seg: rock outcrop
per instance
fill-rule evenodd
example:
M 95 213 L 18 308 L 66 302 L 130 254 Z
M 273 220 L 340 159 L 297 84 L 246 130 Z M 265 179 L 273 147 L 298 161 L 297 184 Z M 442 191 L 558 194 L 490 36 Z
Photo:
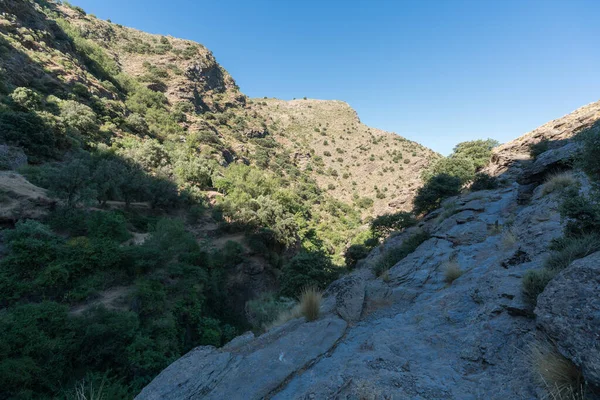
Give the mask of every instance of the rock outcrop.
M 240 338 L 243 344 L 235 348 L 199 348 L 172 365 L 160 375 L 138 396 L 138 400 L 165 398 L 297 399 L 358 398 L 465 399 L 532 399 L 543 394 L 537 386 L 526 352 L 537 331 L 531 308 L 522 297 L 521 278 L 527 270 L 541 267 L 551 240 L 561 235 L 562 225 L 557 209 L 559 198 L 557 193 L 542 196 L 542 187 L 534 188 L 528 204 L 518 204 L 519 183 L 497 189 L 472 193 L 446 200 L 444 209 L 437 211 L 418 226 L 390 239 L 361 263 L 359 269 L 332 284 L 326 292 L 320 319 L 309 324 L 298 318 L 257 338 L 246 335 Z M 375 277 L 367 267 L 382 252 L 399 245 L 417 229 L 426 229 L 433 236 L 389 270 L 385 280 Z M 450 261 L 458 264 L 463 274 L 450 285 L 445 282 L 444 269 Z
M 535 311 L 539 325 L 555 342 L 561 353 L 581 368 L 587 382 L 600 387 L 600 252 L 598 252 L 576 261 L 550 282 L 538 299 L 537 307 Z

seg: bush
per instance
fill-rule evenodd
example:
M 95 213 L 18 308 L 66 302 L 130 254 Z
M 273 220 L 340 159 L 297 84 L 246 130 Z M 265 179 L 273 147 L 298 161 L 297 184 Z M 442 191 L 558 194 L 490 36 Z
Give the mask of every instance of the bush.
M 316 289 L 311 287 L 303 289 L 300 298 L 300 310 L 303 316 L 310 322 L 315 320 L 319 317 L 320 313 L 320 308 L 322 297 L 322 293 Z
M 415 233 L 404 240 L 400 246 L 395 247 L 385 250 L 374 262 L 372 266 L 373 271 L 378 277 L 417 249 L 421 244 L 430 238 L 430 234 L 424 231 Z
M 582 144 L 581 153 L 577 160 L 578 165 L 590 178 L 594 182 L 600 182 L 600 159 L 598 155 L 600 152 L 600 125 L 596 124 L 597 125 L 580 134 L 577 138 Z
M 47 181 L 49 185 L 48 189 L 51 195 L 55 196 L 64 201 L 68 207 L 74 207 L 79 203 L 91 200 L 95 195 L 95 191 L 92 186 L 91 173 L 89 162 L 81 158 L 75 158 L 65 164 L 49 170 Z
M 74 129 L 79 133 L 83 135 L 92 135 L 98 132 L 99 126 L 95 113 L 91 108 L 75 101 L 68 100 L 60 102 L 60 112 L 61 118 L 67 127 Z
M 349 247 L 345 252 L 344 256 L 346 268 L 350 269 L 354 268 L 359 260 L 366 258 L 370 251 L 370 248 L 364 245 L 360 244 L 354 244 Z
M 453 150 L 453 156 L 466 158 L 472 161 L 476 171 L 487 165 L 491 157 L 493 148 L 499 145 L 498 141 L 491 139 L 487 139 L 485 140 L 478 140 L 463 142 L 456 145 Z
M 428 182 L 417 191 L 417 194 L 414 200 L 414 213 L 419 214 L 429 212 L 439 207 L 442 200 L 449 197 L 459 194 L 462 184 L 461 178 L 444 174 L 433 176 Z
M 444 281 L 449 285 L 453 283 L 457 279 L 465 273 L 460 267 L 458 263 L 454 260 L 447 262 L 444 266 L 443 270 L 444 276 Z
M 398 212 L 391 214 L 386 214 L 376 217 L 371 223 L 370 228 L 374 237 L 381 237 L 389 235 L 392 231 L 400 231 L 408 227 L 415 225 L 416 221 L 412 214 L 405 212 Z
M 313 287 L 323 289 L 337 277 L 337 272 L 328 256 L 324 253 L 320 251 L 309 252 L 307 251 L 302 251 L 292 258 L 282 271 L 281 282 L 281 295 L 288 297 L 294 297 L 299 295 L 304 288 Z
M 17 87 L 10 95 L 10 97 L 13 102 L 22 108 L 26 110 L 34 110 L 39 108 L 41 104 L 41 97 L 38 93 L 31 89 L 24 87 Z
M 487 190 L 492 190 L 498 188 L 498 182 L 497 178 L 489 175 L 485 173 L 477 173 L 470 188 L 472 191 Z
M 564 193 L 564 199 L 559 208 L 562 217 L 567 220 L 565 227 L 565 235 L 570 236 L 578 236 L 596 232 L 600 232 L 600 204 L 597 199 L 598 197 L 594 195 L 580 195 L 575 186 L 569 186 Z
M 567 400 L 586 399 L 584 376 L 581 371 L 573 362 L 562 355 L 550 341 L 538 341 L 530 346 L 529 353 L 529 358 L 532 366 L 537 376 L 538 382 L 545 387 L 548 392 L 548 397 L 559 400 L 563 399 Z
M 127 230 L 125 218 L 120 214 L 113 212 L 104 212 L 98 211 L 96 212 L 91 212 L 87 220 L 87 229 L 89 236 L 93 238 L 104 239 L 121 243 L 129 239 L 132 235 Z
M 553 251 L 544 263 L 544 267 L 549 270 L 556 271 L 560 271 L 566 268 L 574 261 L 587 256 L 599 250 L 600 250 L 600 236 L 597 234 L 585 234 L 585 235 L 574 237 L 566 237 L 555 241 L 551 247 Z
M 542 190 L 542 194 L 546 195 L 556 191 L 562 191 L 568 187 L 575 186 L 579 183 L 577 179 L 572 171 L 567 171 L 565 172 L 557 173 L 552 175 L 548 177 L 543 185 Z
M 452 156 L 440 159 L 434 163 L 434 165 L 423 173 L 423 178 L 428 182 L 436 176 L 445 175 L 459 178 L 461 184 L 463 184 L 474 179 L 476 171 L 475 165 L 472 160 L 465 157 L 450 155 Z
M 532 144 L 531 143 L 529 150 L 531 158 L 536 158 L 541 154 L 545 152 L 550 149 L 550 141 L 546 139 L 544 139 L 536 143 Z
M 295 301 L 287 298 L 279 298 L 272 293 L 263 293 L 256 299 L 251 300 L 246 303 L 245 311 L 248 322 L 252 325 L 255 330 L 260 330 L 264 329 L 273 323 L 281 314 L 290 310 L 296 305 Z
M 3 143 L 23 147 L 31 163 L 38 163 L 45 160 L 58 157 L 61 152 L 69 148 L 70 144 L 66 139 L 63 133 L 53 117 L 43 113 L 12 111 L 4 110 L 0 109 L 0 139 Z
M 545 268 L 537 270 L 530 270 L 526 272 L 522 279 L 523 293 L 526 300 L 534 306 L 537 302 L 537 298 L 543 291 L 547 285 L 556 275 L 558 271 L 549 270 Z

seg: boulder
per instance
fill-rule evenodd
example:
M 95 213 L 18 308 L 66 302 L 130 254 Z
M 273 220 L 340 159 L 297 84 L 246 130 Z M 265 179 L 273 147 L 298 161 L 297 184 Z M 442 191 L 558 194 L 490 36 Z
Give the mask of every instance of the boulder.
M 349 275 L 334 282 L 328 289 L 327 293 L 335 295 L 336 303 L 336 310 L 340 317 L 341 317 L 348 322 L 357 322 L 360 318 L 362 312 L 365 293 L 365 280 L 355 275 Z
M 539 155 L 535 160 L 532 165 L 525 169 L 524 173 L 519 180 L 519 183 L 526 184 L 537 183 L 541 183 L 548 173 L 571 168 L 571 161 L 579 150 L 580 146 L 579 143 L 574 142 L 570 142 L 561 147 L 549 150 Z
M 550 282 L 538 299 L 537 306 L 535 310 L 538 325 L 555 341 L 561 353 L 570 359 L 581 368 L 585 378 L 588 382 L 596 386 L 600 386 L 600 251 L 589 256 L 575 261 Z

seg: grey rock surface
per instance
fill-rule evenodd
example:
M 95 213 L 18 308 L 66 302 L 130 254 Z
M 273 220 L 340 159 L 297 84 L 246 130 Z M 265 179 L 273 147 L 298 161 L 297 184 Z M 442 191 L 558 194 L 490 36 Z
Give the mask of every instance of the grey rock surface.
M 348 322 L 355 322 L 359 320 L 362 312 L 365 293 L 365 280 L 357 275 L 349 275 L 336 281 L 328 288 L 327 292 L 335 295 L 336 303 L 336 310 L 339 316 Z
M 421 224 L 391 238 L 370 254 L 359 269 L 333 283 L 326 292 L 321 309 L 323 316 L 310 324 L 299 318 L 255 338 L 248 334 L 220 350 L 193 352 L 164 371 L 140 394 L 139 399 L 169 398 L 168 393 L 180 393 L 180 398 L 233 399 L 241 398 L 308 399 L 533 399 L 546 395 L 537 385 L 525 352 L 537 332 L 532 311 L 522 297 L 520 280 L 527 270 L 541 267 L 551 240 L 561 235 L 562 225 L 557 209 L 558 194 L 535 196 L 525 205 L 518 204 L 519 184 L 494 190 L 471 193 L 449 200 L 443 210 Z M 385 279 L 374 277 L 368 266 L 381 252 L 401 244 L 416 228 L 431 231 L 433 236 L 389 270 Z M 459 265 L 464 274 L 449 286 L 444 280 L 444 267 L 451 260 Z M 210 374 L 201 369 L 191 369 L 190 360 L 197 360 L 198 365 L 210 365 Z
M 600 387 L 600 251 L 581 259 L 577 260 L 551 281 L 539 297 L 535 312 L 539 326 L 554 340 L 562 354 L 572 360 L 577 366 L 581 367 L 585 378 L 590 383 Z

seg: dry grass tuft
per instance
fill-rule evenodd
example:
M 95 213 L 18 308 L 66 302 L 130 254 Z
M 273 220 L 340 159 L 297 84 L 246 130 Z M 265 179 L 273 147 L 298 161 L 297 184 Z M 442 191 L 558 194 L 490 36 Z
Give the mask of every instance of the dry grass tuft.
M 264 331 L 268 331 L 276 327 L 280 326 L 293 319 L 302 317 L 302 314 L 299 303 L 297 305 L 288 310 L 281 312 L 275 320 L 268 324 L 264 326 Z
M 98 387 L 94 387 L 93 383 L 91 381 L 88 385 L 84 380 L 78 383 L 75 389 L 75 393 L 74 400 L 101 400 L 105 399 L 104 390 L 104 378 Z
M 548 177 L 543 185 L 542 190 L 542 194 L 545 195 L 552 193 L 552 192 L 562 190 L 566 188 L 577 184 L 578 180 L 572 171 L 567 171 L 565 172 L 557 173 L 552 175 Z
M 464 274 L 464 271 L 460 267 L 457 261 L 453 260 L 446 262 L 443 268 L 444 275 L 444 279 L 446 283 L 451 284 L 458 278 Z
M 300 303 L 299 305 L 301 314 L 305 317 L 307 321 L 314 321 L 319 317 L 320 313 L 320 309 L 322 297 L 322 293 L 312 286 L 303 290 L 300 299 Z
M 517 241 L 517 235 L 510 229 L 508 229 L 503 232 L 502 239 L 502 245 L 504 249 L 508 249 L 513 248 Z
M 569 360 L 560 354 L 556 349 L 554 345 L 547 341 L 538 341 L 530 345 L 529 352 L 530 362 L 541 384 L 545 386 L 548 391 L 546 398 L 556 400 L 583 400 L 585 397 L 584 382 L 581 371 Z

